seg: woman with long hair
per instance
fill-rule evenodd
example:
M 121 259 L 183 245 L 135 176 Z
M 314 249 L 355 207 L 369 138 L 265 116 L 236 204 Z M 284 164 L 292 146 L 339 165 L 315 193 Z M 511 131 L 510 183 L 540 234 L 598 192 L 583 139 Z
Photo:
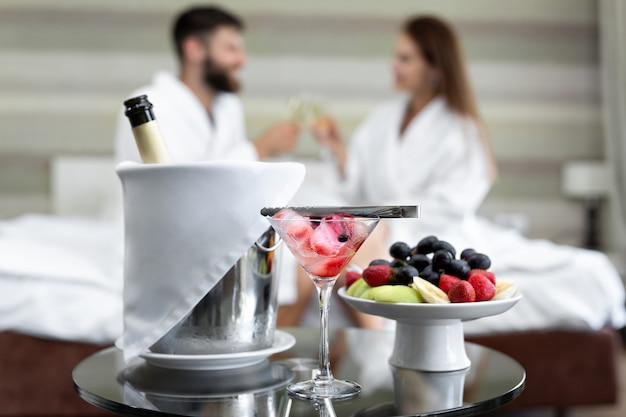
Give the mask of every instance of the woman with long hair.
M 467 216 L 473 216 L 486 195 L 496 174 L 496 170 L 485 128 L 479 116 L 473 92 L 467 76 L 460 44 L 453 30 L 442 20 L 427 15 L 407 20 L 397 39 L 392 68 L 395 89 L 406 93 L 405 98 L 382 104 L 371 113 L 356 131 L 348 147 L 333 120 L 328 118 L 315 124 L 312 132 L 334 155 L 342 187 L 341 194 L 354 204 L 417 203 L 422 209 L 421 234 L 439 232 L 453 221 L 457 223 Z
M 419 204 L 423 216 L 419 219 L 398 219 L 381 223 L 378 238 L 373 234 L 354 259 L 362 267 L 375 258 L 390 259 L 388 248 L 394 242 L 401 241 L 413 246 L 422 238 L 432 234 L 454 245 L 459 253 L 466 248 L 472 248 L 491 257 L 491 271 L 501 278 L 515 281 L 527 300 L 500 316 L 486 318 L 466 324 L 466 332 L 502 331 L 536 329 L 552 326 L 595 329 L 607 324 L 618 328 L 626 324 L 624 288 L 615 268 L 603 253 L 560 245 L 543 240 L 530 240 L 514 231 L 497 226 L 478 216 L 477 211 L 489 191 L 497 173 L 486 129 L 479 115 L 459 42 L 452 28 L 442 20 L 431 16 L 419 16 L 410 19 L 403 25 L 397 38 L 392 68 L 395 89 L 405 93 L 403 98 L 385 103 L 372 111 L 355 131 L 348 147 L 332 118 L 319 120 L 312 128 L 315 137 L 334 154 L 338 175 L 339 194 L 353 204 L 377 205 L 394 204 Z

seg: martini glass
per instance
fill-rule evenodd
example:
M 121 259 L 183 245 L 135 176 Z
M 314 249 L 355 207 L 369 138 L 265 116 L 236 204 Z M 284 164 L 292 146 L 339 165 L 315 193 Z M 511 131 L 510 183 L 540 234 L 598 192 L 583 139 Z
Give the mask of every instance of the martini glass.
M 267 219 L 302 266 L 317 288 L 320 311 L 320 329 L 319 366 L 312 379 L 291 384 L 287 388 L 288 392 L 296 397 L 313 400 L 330 398 L 335 399 L 348 398 L 358 395 L 361 389 L 359 385 L 353 382 L 335 379 L 330 371 L 328 325 L 328 313 L 330 296 L 334 285 L 339 275 L 378 223 L 380 218 L 355 217 L 347 214 L 336 213 L 305 215 L 285 207 Z

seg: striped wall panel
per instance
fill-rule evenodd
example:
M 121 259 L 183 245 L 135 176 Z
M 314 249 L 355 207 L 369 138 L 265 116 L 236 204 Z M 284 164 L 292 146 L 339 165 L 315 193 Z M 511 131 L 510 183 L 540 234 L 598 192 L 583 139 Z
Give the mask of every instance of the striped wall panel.
M 537 220 L 538 232 L 562 238 L 560 229 L 573 230 L 580 227 L 575 203 L 564 198 L 560 189 L 561 164 L 571 159 L 602 159 L 603 152 L 598 67 L 597 0 L 445 0 L 385 0 L 338 1 L 334 0 L 231 0 L 223 4 L 241 14 L 247 22 L 246 43 L 251 58 L 243 74 L 245 89 L 242 95 L 247 114 L 248 131 L 252 137 L 285 115 L 285 102 L 291 96 L 308 93 L 322 97 L 329 112 L 337 117 L 343 130 L 348 134 L 377 103 L 393 97 L 388 68 L 398 25 L 412 13 L 432 13 L 450 19 L 461 35 L 472 79 L 500 167 L 500 179 L 488 197 L 485 214 L 495 214 L 489 207 L 510 211 L 515 208 L 502 202 L 516 201 L 533 220 L 538 216 L 531 206 L 565 210 L 551 233 L 548 222 Z M 183 6 L 197 2 L 161 0 L 111 0 L 107 1 L 65 0 L 0 0 L 0 217 L 31 211 L 45 211 L 49 206 L 49 162 L 56 155 L 111 155 L 114 120 L 124 97 L 135 87 L 147 83 L 155 69 L 175 69 L 167 33 L 172 16 Z M 315 159 L 320 149 L 307 133 L 303 133 L 295 158 Z

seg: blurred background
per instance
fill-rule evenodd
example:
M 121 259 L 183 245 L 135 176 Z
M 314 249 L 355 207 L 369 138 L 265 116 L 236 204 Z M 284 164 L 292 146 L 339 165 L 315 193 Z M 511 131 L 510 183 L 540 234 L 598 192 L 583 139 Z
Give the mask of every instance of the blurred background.
M 526 235 L 579 245 L 585 235 L 585 196 L 567 187 L 563 172 L 573 160 L 602 164 L 607 151 L 603 138 L 603 116 L 600 75 L 599 0 L 414 0 L 359 0 L 231 0 L 220 4 L 242 16 L 248 25 L 245 35 L 249 60 L 245 70 L 243 99 L 250 138 L 285 116 L 287 99 L 306 93 L 321 98 L 327 111 L 335 116 L 348 134 L 376 104 L 393 96 L 389 68 L 397 31 L 404 18 L 416 13 L 432 13 L 451 21 L 461 36 L 482 114 L 487 123 L 501 175 L 481 210 L 485 216 L 521 229 Z M 114 126 L 122 102 L 132 90 L 147 83 L 157 69 L 176 69 L 169 37 L 171 18 L 191 2 L 163 0 L 54 0 L 0 0 L 0 219 L 31 212 L 55 213 L 53 172 L 56 160 L 67 156 L 109 159 L 112 155 Z M 622 231 L 609 199 L 601 199 L 599 245 L 611 253 L 623 247 Z M 321 151 L 308 133 L 303 133 L 294 158 L 315 166 Z

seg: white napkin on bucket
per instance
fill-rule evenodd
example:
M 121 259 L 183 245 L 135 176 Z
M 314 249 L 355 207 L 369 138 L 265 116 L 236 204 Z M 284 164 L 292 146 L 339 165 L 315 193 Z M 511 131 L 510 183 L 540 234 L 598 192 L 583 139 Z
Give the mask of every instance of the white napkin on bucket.
M 124 334 L 122 343 L 126 362 L 140 354 L 156 342 L 182 319 L 197 304 L 252 245 L 270 225 L 260 214 L 260 209 L 267 206 L 278 207 L 286 205 L 303 181 L 305 170 L 302 164 L 285 162 L 277 163 L 238 161 L 221 161 L 178 164 L 139 164 L 125 161 L 115 168 L 122 182 L 124 198 L 125 248 L 124 275 Z

